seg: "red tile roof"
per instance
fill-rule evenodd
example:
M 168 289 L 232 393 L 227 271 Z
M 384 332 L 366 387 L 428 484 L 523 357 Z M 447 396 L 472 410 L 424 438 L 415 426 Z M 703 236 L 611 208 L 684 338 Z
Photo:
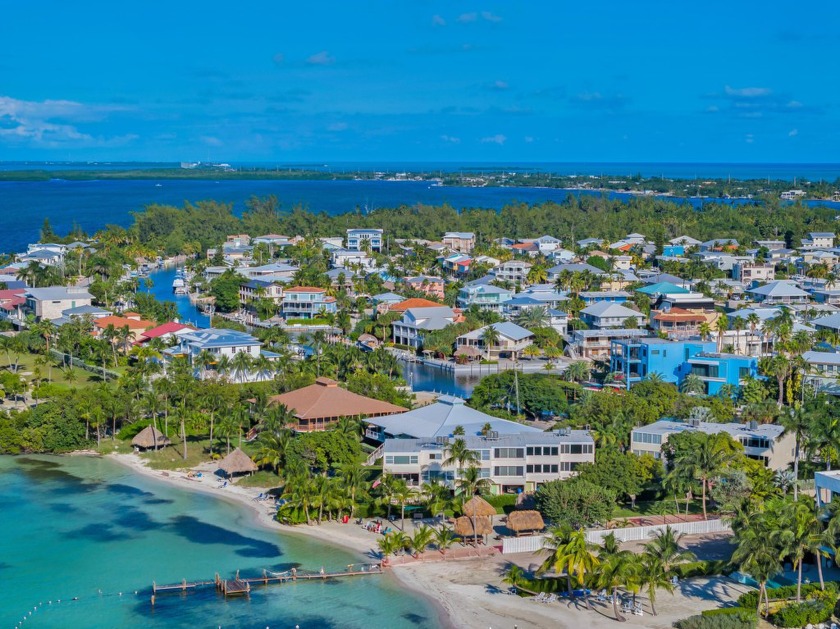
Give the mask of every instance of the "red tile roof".
M 389 307 L 389 311 L 396 312 L 404 312 L 411 308 L 441 307 L 443 304 L 422 298 L 410 298 L 401 302 L 394 304 Z
M 289 293 L 290 292 L 317 292 L 321 293 L 325 292 L 325 289 L 317 287 L 299 286 L 297 287 L 293 287 L 285 289 L 285 292 Z
M 119 329 L 127 326 L 130 329 L 134 329 L 147 330 L 155 326 L 154 322 L 135 319 L 130 319 L 114 315 L 110 315 L 105 317 L 99 318 L 94 320 L 94 324 L 97 328 L 104 329 L 112 324 L 115 328 Z
M 167 334 L 171 334 L 183 330 L 195 330 L 195 327 L 175 322 L 168 322 L 145 331 L 141 336 L 141 340 L 149 340 L 163 336 Z

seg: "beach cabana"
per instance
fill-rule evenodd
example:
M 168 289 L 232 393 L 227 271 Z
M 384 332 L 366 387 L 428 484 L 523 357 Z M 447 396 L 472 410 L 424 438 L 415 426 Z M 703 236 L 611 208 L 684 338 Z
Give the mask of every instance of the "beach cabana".
M 532 510 L 522 510 L 520 511 L 514 511 L 510 513 L 507 519 L 507 528 L 518 536 L 524 532 L 535 532 L 542 531 L 545 526 L 542 516 L 538 511 Z
M 258 467 L 240 448 L 236 448 L 219 462 L 219 468 L 225 475 L 230 476 L 245 474 L 249 474 L 257 471 Z
M 151 424 L 138 433 L 132 440 L 132 445 L 137 448 L 144 450 L 158 448 L 170 445 L 170 441 L 163 433 L 156 429 Z
M 491 504 L 481 497 L 477 495 L 475 495 L 463 505 L 463 515 L 471 517 L 474 516 L 491 518 L 497 514 L 496 509 Z
M 466 516 L 461 516 L 455 520 L 453 529 L 454 533 L 466 541 L 469 537 L 476 541 L 478 535 L 484 536 L 489 535 L 494 531 L 489 517 L 483 516 L 475 517 L 475 529 L 473 529 L 473 518 Z

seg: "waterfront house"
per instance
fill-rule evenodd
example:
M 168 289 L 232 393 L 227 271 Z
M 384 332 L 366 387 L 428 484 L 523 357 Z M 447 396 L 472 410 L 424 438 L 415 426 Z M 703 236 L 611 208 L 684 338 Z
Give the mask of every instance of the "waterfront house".
M 129 342 L 136 343 L 143 333 L 150 329 L 154 328 L 156 324 L 151 321 L 143 320 L 138 313 L 125 313 L 125 316 L 110 315 L 98 318 L 93 320 L 94 329 L 94 333 L 98 338 L 103 338 L 109 326 L 113 326 L 117 330 L 121 330 L 125 328 L 129 329 Z M 118 342 L 115 338 L 112 342 Z
M 469 254 L 475 246 L 475 234 L 471 232 L 446 232 L 443 237 L 442 244 L 451 250 L 456 252 Z
M 316 379 L 314 384 L 278 395 L 269 398 L 269 405 L 283 405 L 294 415 L 294 423 L 286 427 L 298 432 L 309 432 L 326 430 L 335 426 L 339 419 L 346 417 L 366 419 L 404 413 L 407 409 L 393 404 L 351 392 L 343 388 L 334 380 L 322 377 Z
M 158 338 L 167 343 L 173 340 L 181 333 L 192 332 L 198 330 L 195 327 L 177 322 L 168 322 L 146 330 L 138 335 L 136 342 L 138 345 L 146 343 L 154 339 Z
M 311 319 L 317 317 L 322 313 L 333 314 L 337 312 L 337 306 L 335 298 L 326 294 L 325 288 L 299 286 L 285 289 L 281 306 L 281 316 L 285 319 Z
M 54 287 L 30 288 L 25 292 L 26 302 L 26 308 L 35 316 L 38 321 L 45 319 L 50 320 L 60 318 L 64 310 L 81 306 L 91 306 L 92 295 L 85 288 L 77 287 Z
M 534 334 L 528 330 L 511 322 L 502 322 L 482 327 L 457 337 L 456 342 L 457 348 L 474 347 L 485 357 L 492 360 L 504 357 L 517 358 L 523 350 L 533 342 Z M 493 328 L 498 338 L 495 342 L 488 346 L 484 339 L 487 328 Z
M 581 291 L 578 296 L 587 306 L 597 303 L 603 302 L 623 304 L 631 297 L 630 293 L 620 290 L 618 291 Z
M 375 260 L 368 255 L 367 252 L 360 250 L 353 250 L 354 249 L 338 249 L 331 252 L 331 265 L 335 268 L 347 268 L 356 265 L 369 269 L 375 266 Z
M 352 250 L 359 251 L 366 248 L 368 242 L 370 251 L 382 252 L 384 229 L 359 228 L 357 229 L 348 229 L 346 239 L 346 248 Z
M 580 464 L 595 462 L 594 440 L 588 431 L 563 429 L 558 431 L 502 435 L 493 430 L 485 436 L 464 436 L 467 447 L 478 454 L 480 477 L 489 481 L 491 494 L 497 495 L 536 491 L 542 485 L 550 481 L 566 479 L 575 475 Z M 460 470 L 455 463 L 445 464 L 450 438 L 443 437 L 439 439 L 387 439 L 382 446 L 383 459 L 383 473 L 389 476 L 404 479 L 410 487 L 419 487 L 425 483 L 440 482 L 454 490 Z
M 620 304 L 607 302 L 598 302 L 586 307 L 580 311 L 580 319 L 589 326 L 590 329 L 621 328 L 628 327 L 625 325 L 629 318 L 635 319 L 638 325 L 629 327 L 636 327 L 643 323 L 644 315 L 637 311 L 626 307 Z
M 299 267 L 278 262 L 263 265 L 250 267 L 239 267 L 234 269 L 239 273 L 245 277 L 251 279 L 258 279 L 266 281 L 287 280 L 291 280 L 296 272 L 299 271 Z
M 180 330 L 172 335 L 177 342 L 173 347 L 164 350 L 163 355 L 166 362 L 174 360 L 189 360 L 196 378 L 204 379 L 218 376 L 218 361 L 224 357 L 230 361 L 230 371 L 226 375 L 236 382 L 252 382 L 270 380 L 274 374 L 251 366 L 241 369 L 236 367 L 237 355 L 246 354 L 253 361 L 262 356 L 270 360 L 276 360 L 277 354 L 261 350 L 261 342 L 252 335 L 235 330 L 210 328 L 195 330 Z M 197 359 L 206 352 L 216 359 L 212 364 L 199 365 Z
M 279 307 L 283 297 L 283 285 L 275 282 L 264 281 L 257 279 L 253 279 L 239 284 L 239 299 L 241 304 L 246 305 L 256 300 L 263 299 L 269 300 Z
M 643 380 L 652 374 L 658 374 L 663 381 L 679 385 L 691 371 L 691 365 L 686 361 L 692 356 L 703 353 L 714 352 L 716 347 L 714 342 L 694 340 L 676 341 L 667 340 L 656 337 L 646 337 L 642 338 L 621 338 L 612 340 L 610 346 L 610 372 L 621 374 L 624 383 L 628 389 L 634 384 Z
M 471 256 L 460 254 L 452 254 L 441 259 L 442 268 L 447 272 L 457 277 L 463 277 L 469 272 L 472 261 L 473 263 Z
M 402 318 L 392 324 L 392 330 L 393 340 L 395 344 L 407 346 L 417 350 L 422 346 L 424 335 L 429 332 L 442 329 L 456 322 L 459 316 L 454 310 L 446 306 L 411 308 L 405 311 Z
M 736 388 L 740 387 L 746 378 L 758 378 L 758 357 L 723 353 L 716 353 L 706 352 L 689 357 L 687 361 L 691 368 L 691 374 L 698 376 L 703 383 L 705 395 L 717 395 L 725 385 L 729 385 Z
M 571 333 L 571 337 L 567 352 L 572 359 L 602 360 L 607 362 L 610 358 L 611 342 L 616 339 L 631 338 L 640 338 L 649 336 L 648 330 L 638 329 L 603 329 L 575 330 Z
M 397 303 L 393 304 L 388 307 L 388 311 L 391 312 L 403 313 L 410 309 L 433 308 L 438 308 L 443 306 L 444 304 L 426 299 L 422 298 L 411 298 L 401 300 Z
M 809 303 L 811 295 L 797 287 L 794 283 L 789 281 L 779 280 L 751 289 L 747 291 L 755 301 L 764 305 L 782 305 L 805 304 Z
M 478 281 L 467 284 L 459 290 L 457 301 L 458 306 L 462 308 L 466 308 L 470 306 L 476 306 L 483 310 L 489 310 L 495 312 L 502 312 L 504 304 L 508 301 L 513 298 L 513 291 L 490 284 Z
M 0 290 L 0 319 L 10 321 L 18 324 L 24 321 L 23 307 L 26 305 L 25 288 L 17 288 L 15 289 L 4 289 Z

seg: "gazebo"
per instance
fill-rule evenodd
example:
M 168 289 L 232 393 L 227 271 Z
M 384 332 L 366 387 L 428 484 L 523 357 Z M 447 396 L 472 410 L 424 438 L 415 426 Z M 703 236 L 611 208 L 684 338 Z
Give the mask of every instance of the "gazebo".
M 455 358 L 458 359 L 463 357 L 464 360 L 469 361 L 477 360 L 481 358 L 481 353 L 479 349 L 473 346 L 463 345 L 458 347 L 454 353 Z
M 471 517 L 475 516 L 480 517 L 486 517 L 491 518 L 497 514 L 496 510 L 491 504 L 481 497 L 476 494 L 465 503 L 463 509 L 463 515 Z
M 165 446 L 170 445 L 170 441 L 163 433 L 156 429 L 151 424 L 138 433 L 132 440 L 132 445 L 137 448 L 144 450 L 152 449 Z
M 516 534 L 517 538 L 523 532 L 534 532 L 541 531 L 545 526 L 542 516 L 538 511 L 532 510 L 521 510 L 511 512 L 507 518 L 507 528 Z
M 258 466 L 238 447 L 225 457 L 219 463 L 219 469 L 228 476 L 253 473 L 258 470 Z
M 466 516 L 461 516 L 455 520 L 453 529 L 456 535 L 465 540 L 470 537 L 476 542 L 478 535 L 484 536 L 492 534 L 493 530 L 490 518 L 485 516 L 479 516 L 475 517 L 475 530 L 473 527 L 473 518 Z

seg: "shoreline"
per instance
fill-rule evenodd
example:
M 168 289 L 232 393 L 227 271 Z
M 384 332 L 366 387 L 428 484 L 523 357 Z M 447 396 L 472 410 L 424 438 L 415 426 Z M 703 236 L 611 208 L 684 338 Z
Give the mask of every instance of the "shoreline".
M 254 524 L 260 528 L 285 535 L 305 537 L 326 545 L 340 548 L 370 560 L 375 546 L 376 537 L 351 523 L 346 525 L 332 522 L 309 526 L 301 525 L 293 527 L 277 522 L 263 503 L 253 500 L 262 492 L 257 488 L 247 488 L 229 484 L 223 489 L 216 486 L 218 481 L 205 463 L 206 471 L 201 469 L 208 481 L 188 479 L 183 472 L 165 472 L 149 468 L 141 458 L 134 454 L 111 453 L 102 455 L 94 451 L 73 451 L 66 456 L 93 456 L 105 458 L 138 475 L 186 491 L 201 493 L 243 508 Z M 436 613 L 439 625 L 445 629 L 454 629 L 458 626 L 454 623 L 449 600 L 441 600 L 429 594 L 429 590 L 422 583 L 400 578 L 399 570 L 390 569 L 383 572 L 389 575 L 409 592 L 425 601 Z M 350 527 L 343 530 L 339 527 Z

